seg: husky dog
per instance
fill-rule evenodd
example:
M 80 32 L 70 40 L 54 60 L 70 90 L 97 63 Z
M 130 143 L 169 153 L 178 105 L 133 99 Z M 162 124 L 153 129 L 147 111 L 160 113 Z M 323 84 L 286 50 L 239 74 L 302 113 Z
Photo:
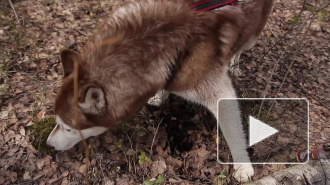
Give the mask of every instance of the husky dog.
M 67 49 L 61 50 L 60 55 L 64 73 L 62 85 L 55 102 L 55 112 L 57 125 L 48 137 L 47 144 L 58 150 L 68 150 L 81 140 L 79 129 L 84 138 L 99 135 L 115 125 L 118 121 L 134 114 L 154 96 L 159 94 L 164 95 L 168 92 L 178 95 L 190 101 L 205 105 L 216 117 L 217 113 L 217 99 L 222 98 L 236 98 L 235 92 L 227 72 L 230 61 L 242 51 L 252 46 L 265 25 L 273 6 L 273 0 L 245 0 L 237 6 L 224 7 L 210 12 L 194 13 L 187 3 L 162 0 L 156 1 L 149 0 L 141 2 L 135 2 L 120 8 L 113 13 L 101 29 L 95 34 L 95 38 L 87 44 L 80 54 Z M 254 170 L 250 162 L 246 149 L 245 133 L 243 133 L 238 103 L 236 102 L 218 110 L 220 115 L 226 122 L 221 124 L 220 127 L 229 146 L 234 162 L 248 161 L 248 163 L 234 165 L 235 171 L 235 178 L 239 181 L 244 182 L 254 175 Z M 73 74 L 75 61 L 78 63 L 78 123 L 73 125 L 74 109 L 74 79 Z

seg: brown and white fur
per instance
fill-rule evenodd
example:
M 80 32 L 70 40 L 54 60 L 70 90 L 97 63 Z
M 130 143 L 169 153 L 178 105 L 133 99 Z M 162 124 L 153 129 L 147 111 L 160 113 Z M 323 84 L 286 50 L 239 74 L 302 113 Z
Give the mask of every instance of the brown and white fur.
M 129 117 L 139 110 L 145 103 L 159 91 L 174 93 L 188 100 L 204 105 L 217 117 L 217 99 L 222 98 L 236 98 L 235 92 L 227 73 L 229 63 L 232 58 L 246 48 L 249 43 L 254 42 L 264 26 L 273 6 L 273 0 L 246 0 L 238 6 L 221 8 L 214 11 L 194 14 L 187 4 L 182 2 L 158 1 L 149 0 L 130 4 L 115 11 L 95 37 L 79 54 L 66 49 L 60 53 L 64 71 L 62 86 L 56 98 L 55 107 L 56 120 L 57 124 L 47 140 L 47 144 L 58 150 L 68 150 L 81 140 L 78 130 L 82 132 L 84 138 L 99 135 L 116 124 L 119 120 Z M 247 181 L 249 177 L 253 176 L 254 172 L 247 153 L 238 104 L 237 101 L 218 111 L 222 120 L 227 120 L 220 127 L 229 146 L 234 162 L 248 162 L 241 164 L 235 164 L 235 178 L 239 181 Z M 73 126 L 73 95 L 73 63 L 78 61 L 79 67 L 79 96 L 78 123 Z

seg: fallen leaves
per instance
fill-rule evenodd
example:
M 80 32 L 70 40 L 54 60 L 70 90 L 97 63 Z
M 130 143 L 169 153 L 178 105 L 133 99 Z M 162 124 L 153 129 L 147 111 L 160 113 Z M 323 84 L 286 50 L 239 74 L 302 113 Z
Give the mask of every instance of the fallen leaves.
M 38 160 L 36 164 L 39 170 L 42 170 L 43 166 L 45 165 L 45 161 L 43 160 Z
M 72 3 L 63 1 L 34 1 L 28 0 L 15 2 L 15 6 L 20 18 L 25 20 L 24 26 L 18 25 L 17 30 L 13 27 L 11 10 L 4 16 L 0 10 L 2 20 L 10 22 L 1 22 L 0 37 L 0 45 L 7 54 L 4 61 L 10 61 L 9 75 L 3 78 L 1 70 L 0 89 L 0 103 L 1 107 L 0 116 L 1 125 L 0 132 L 0 184 L 22 183 L 26 180 L 32 180 L 41 184 L 51 183 L 60 184 L 83 184 L 83 173 L 87 166 L 82 154 L 74 150 L 53 155 L 42 153 L 30 144 L 34 142 L 28 127 L 36 125 L 31 116 L 41 119 L 53 114 L 53 101 L 59 86 L 62 71 L 58 56 L 58 50 L 73 43 L 81 47 L 86 39 L 97 26 L 97 22 L 109 15 L 110 10 L 125 3 L 124 1 L 84 1 Z M 116 184 L 141 184 L 143 180 L 132 176 L 146 176 L 150 179 L 157 179 L 159 175 L 164 175 L 168 183 L 186 184 L 207 182 L 211 184 L 224 167 L 216 162 L 216 144 L 214 143 L 216 134 L 212 129 L 206 131 L 205 127 L 209 127 L 206 113 L 195 109 L 191 106 L 182 106 L 188 103 L 176 100 L 179 103 L 167 105 L 169 109 L 164 110 L 148 111 L 149 115 L 138 120 L 142 127 L 147 129 L 138 132 L 139 140 L 134 139 L 136 132 L 128 134 L 123 132 L 107 133 L 92 141 L 95 153 L 91 157 L 88 169 L 95 183 Z M 315 97 L 328 106 L 330 102 L 329 93 L 329 42 L 324 41 L 330 31 L 328 17 L 324 17 L 323 21 L 314 22 L 311 27 L 313 32 L 306 38 L 306 45 L 296 59 L 294 68 L 279 97 L 307 97 L 310 101 L 310 139 L 312 147 L 329 140 L 330 128 L 325 128 L 330 115 L 328 109 L 314 101 Z M 303 19 L 305 14 L 300 18 L 296 17 L 297 1 L 286 1 L 280 0 L 277 4 L 272 17 L 262 37 L 251 51 L 244 52 L 241 59 L 241 66 L 243 74 L 238 80 L 238 89 L 244 97 L 260 97 L 273 65 L 278 58 L 285 44 L 271 49 L 268 55 L 259 60 L 260 56 L 269 49 L 273 41 L 272 35 L 284 35 L 288 27 L 287 21 Z M 273 97 L 280 83 L 280 79 L 287 66 L 289 56 L 283 60 L 276 70 L 271 89 L 266 93 L 268 97 Z M 270 166 L 266 165 L 256 173 L 255 179 L 284 168 L 283 166 Z M 144 150 L 151 160 L 148 165 L 138 165 L 138 154 Z M 155 129 L 153 123 L 159 123 L 156 119 L 169 117 L 169 121 L 160 126 L 154 141 L 153 140 Z M 300 144 L 300 140 L 292 140 L 284 135 L 274 139 L 278 142 Z M 297 125 L 290 125 L 287 130 L 291 134 L 297 134 Z M 287 151 L 283 151 L 280 156 L 293 158 L 292 154 Z M 224 147 L 221 155 L 228 156 L 229 150 Z M 152 141 L 154 145 L 153 155 L 149 156 Z M 276 153 L 280 148 L 271 148 Z M 181 126 L 170 130 L 173 125 Z M 6 8 L 2 3 L 0 1 L 1 8 Z M 133 140 L 128 142 L 127 135 Z M 173 139 L 183 137 L 178 141 Z M 290 85 L 295 83 L 298 87 Z M 183 113 L 185 109 L 189 113 Z M 169 128 L 169 132 L 163 131 Z M 188 151 L 182 151 L 183 147 Z M 304 91 L 298 88 L 303 87 Z M 225 146 L 222 141 L 221 146 Z
M 159 175 L 163 176 L 165 172 L 167 167 L 165 162 L 163 158 L 162 160 L 160 157 L 160 159 L 154 162 L 153 163 L 151 167 L 151 176 L 153 177 L 157 177 L 155 176 Z
M 27 171 L 26 171 L 23 176 L 24 181 L 25 180 L 27 180 L 31 179 L 31 176 L 29 172 Z
M 87 168 L 87 165 L 86 164 L 82 164 L 79 168 L 79 172 L 82 174 L 84 174 Z

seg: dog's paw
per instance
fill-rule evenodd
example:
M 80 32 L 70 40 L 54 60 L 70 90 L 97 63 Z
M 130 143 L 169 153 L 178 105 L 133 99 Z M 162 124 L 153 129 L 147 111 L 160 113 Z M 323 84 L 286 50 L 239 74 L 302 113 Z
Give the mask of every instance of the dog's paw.
M 162 90 L 160 91 L 154 96 L 150 98 L 149 97 L 148 103 L 149 105 L 158 106 L 159 106 L 168 99 L 169 95 L 170 94 L 166 91 Z
M 148 100 L 148 104 L 151 105 L 155 106 L 159 106 L 163 103 L 163 99 L 159 98 L 158 99 L 155 95 L 154 97 L 152 97 Z
M 234 164 L 234 170 L 235 168 L 234 176 L 235 180 L 239 182 L 247 182 L 249 178 L 251 178 L 254 174 L 254 170 L 251 164 Z

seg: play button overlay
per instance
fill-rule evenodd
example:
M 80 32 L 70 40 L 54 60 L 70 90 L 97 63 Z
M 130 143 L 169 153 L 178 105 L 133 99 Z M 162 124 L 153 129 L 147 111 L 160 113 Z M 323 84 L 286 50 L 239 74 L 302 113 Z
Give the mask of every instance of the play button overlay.
M 274 128 L 269 126 L 261 121 L 257 119 L 252 116 L 249 116 L 249 145 L 250 147 L 257 143 L 261 141 L 278 132 L 278 130 Z
M 309 103 L 307 99 L 301 98 L 238 98 L 234 99 L 218 99 L 218 113 L 217 118 L 218 122 L 217 157 L 218 161 L 223 164 L 247 163 L 260 164 L 298 164 L 307 163 L 309 158 L 302 162 L 297 160 L 297 152 L 306 148 L 309 150 Z M 249 153 L 249 157 L 245 156 Z

